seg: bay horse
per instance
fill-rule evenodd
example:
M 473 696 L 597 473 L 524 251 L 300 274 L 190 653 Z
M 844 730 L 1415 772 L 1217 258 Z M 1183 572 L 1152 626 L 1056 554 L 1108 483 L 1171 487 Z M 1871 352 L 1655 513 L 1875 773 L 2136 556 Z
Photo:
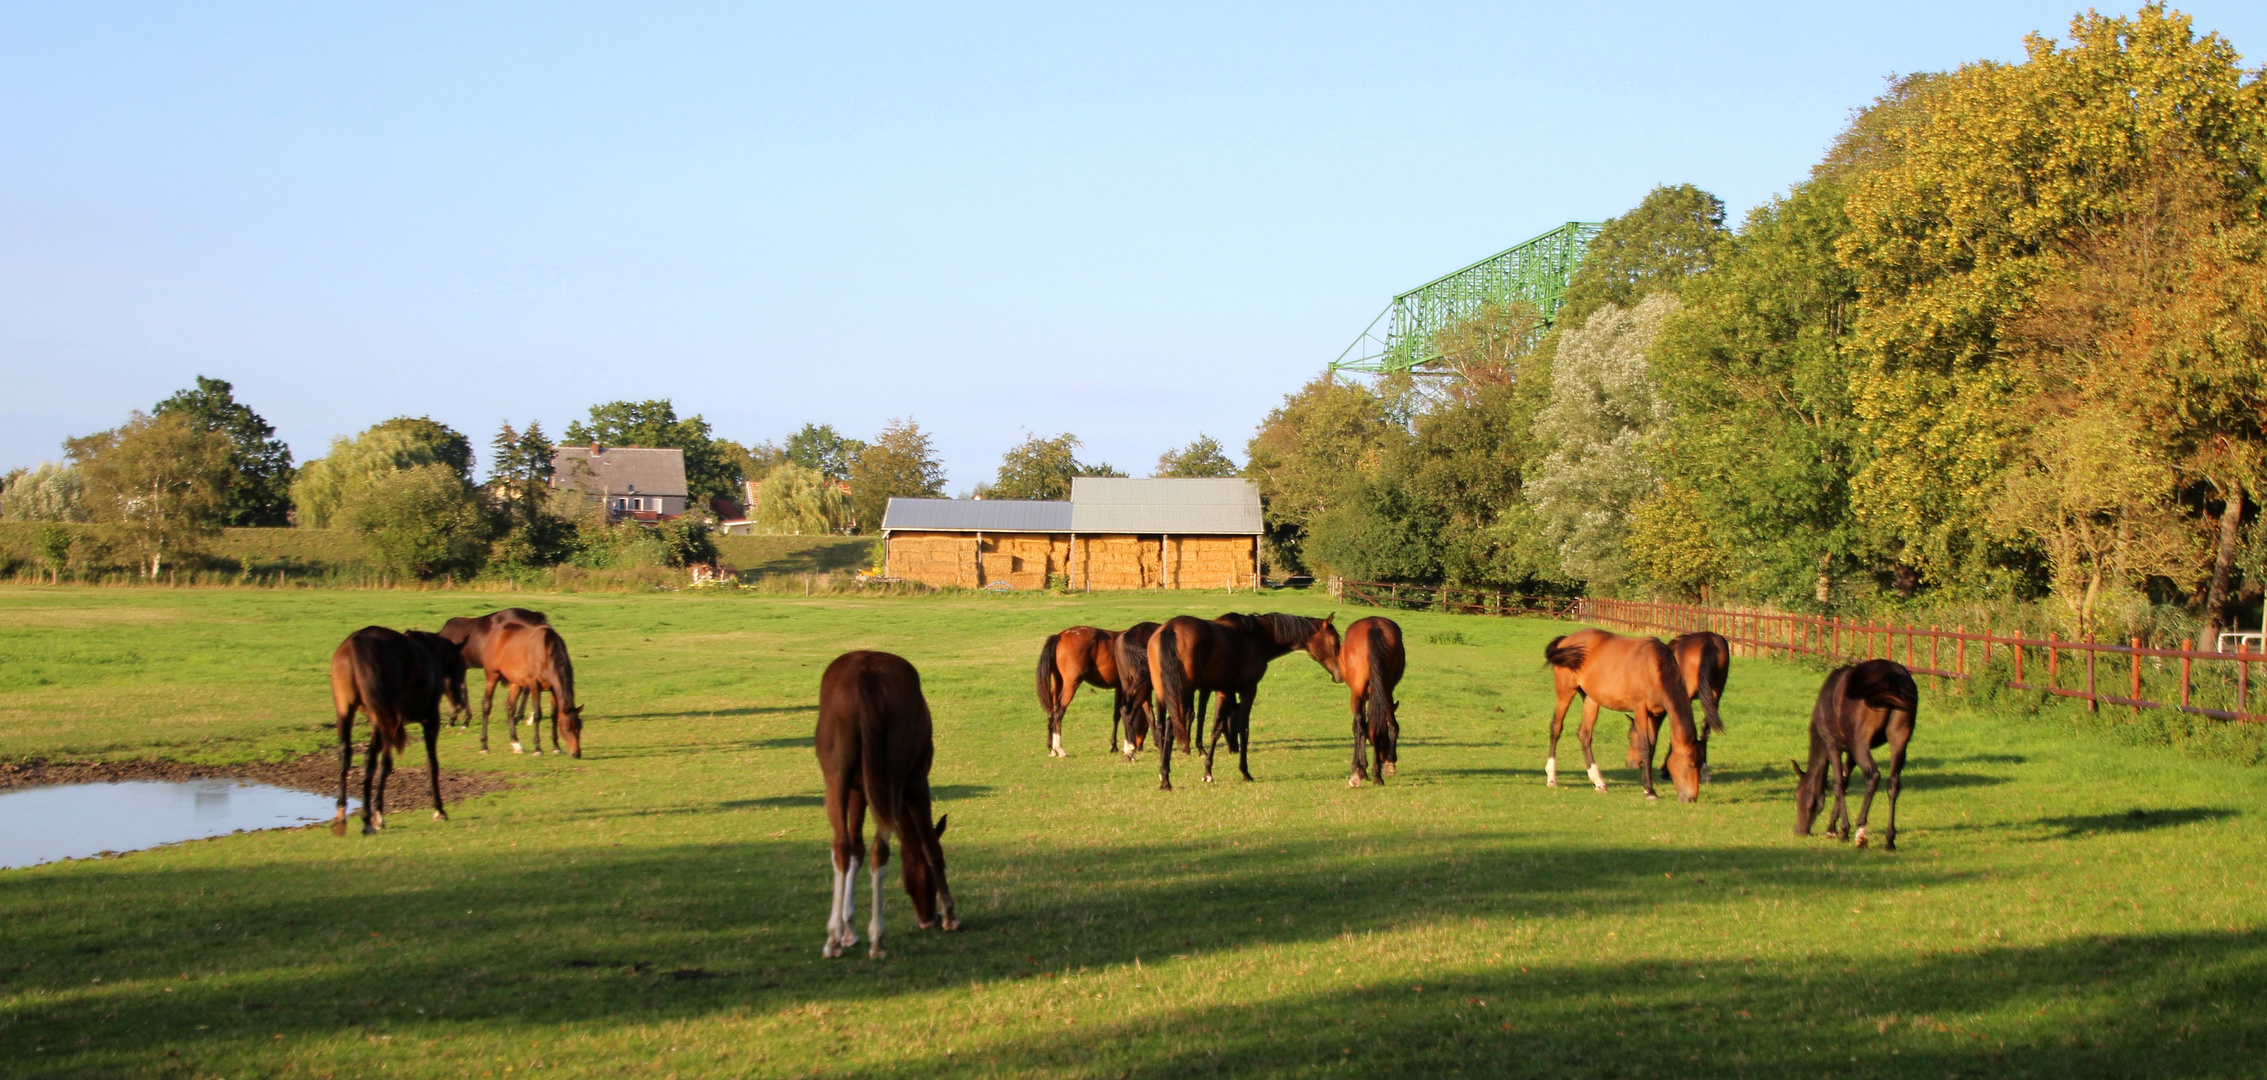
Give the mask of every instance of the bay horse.
M 940 842 L 947 818 L 929 819 L 932 802 L 928 777 L 933 757 L 932 721 L 916 669 L 900 656 L 857 650 L 834 659 L 823 674 L 815 746 L 825 785 L 826 808 L 832 831 L 833 896 L 822 954 L 831 959 L 855 943 L 855 877 L 863 842 L 864 819 L 870 808 L 876 826 L 869 867 L 872 896 L 869 956 L 885 957 L 882 872 L 889 858 L 888 837 L 895 832 L 903 850 L 902 878 L 921 928 L 959 929 Z
M 529 705 L 533 753 L 542 755 L 542 694 L 547 690 L 552 696 L 551 734 L 554 753 L 561 750 L 561 720 L 565 721 L 565 751 L 579 760 L 583 707 L 576 699 L 572 661 L 561 636 L 548 625 L 501 624 L 489 637 L 485 658 L 492 687 L 498 678 L 509 684 L 507 696 L 507 735 L 514 753 L 523 752 L 517 733 L 520 705 L 524 699 Z M 481 751 L 488 752 L 488 717 L 484 711 L 481 733 Z
M 1161 790 L 1172 790 L 1170 774 L 1172 741 L 1187 737 L 1196 696 L 1209 691 L 1222 695 L 1206 754 L 1204 782 L 1212 782 L 1213 763 L 1223 735 L 1239 757 L 1239 770 L 1246 781 L 1253 780 L 1248 768 L 1248 735 L 1251 704 L 1270 661 L 1297 649 L 1304 650 L 1338 682 L 1340 637 L 1333 624 L 1334 615 L 1320 620 L 1282 613 L 1256 614 L 1228 613 L 1208 622 L 1191 616 L 1178 616 L 1164 623 L 1152 638 L 1148 657 L 1152 682 L 1165 702 L 1164 729 L 1159 732 Z
M 437 747 L 440 702 L 452 677 L 461 685 L 464 668 L 458 646 L 434 633 L 370 626 L 352 633 L 333 652 L 330 673 L 339 746 L 340 788 L 333 825 L 334 833 L 343 834 L 347 811 L 347 781 L 351 770 L 353 717 L 358 709 L 369 717 L 371 735 L 366 751 L 362 814 L 364 835 L 376 833 L 384 825 L 383 802 L 395 755 L 406 746 L 406 725 L 412 721 L 422 726 L 436 820 L 446 820 L 438 778 Z
M 1396 772 L 1399 729 L 1394 691 L 1405 671 L 1406 661 L 1402 631 L 1396 622 L 1379 615 L 1359 619 L 1346 628 L 1338 658 L 1338 672 L 1350 691 L 1353 715 L 1353 758 L 1349 786 L 1360 787 L 1368 779 L 1365 758 L 1365 743 L 1375 750 L 1377 784 Z
M 1683 803 L 1697 800 L 1697 739 L 1691 711 L 1692 694 L 1686 690 L 1673 654 L 1665 644 L 1651 637 L 1629 637 L 1597 629 L 1586 629 L 1551 640 L 1544 653 L 1555 675 L 1556 701 L 1550 732 L 1550 754 L 1546 763 L 1547 785 L 1557 787 L 1556 748 L 1562 733 L 1565 715 L 1574 695 L 1581 694 L 1585 704 L 1579 735 L 1590 780 L 1600 793 L 1607 788 L 1593 754 L 1592 739 L 1600 707 L 1630 713 L 1641 740 L 1643 785 L 1648 798 L 1656 798 L 1652 760 L 1656 734 L 1664 717 L 1668 720 L 1672 747 L 1665 766 Z
M 1707 630 L 1679 635 L 1668 643 L 1685 685 L 1701 703 L 1704 719 L 1697 729 L 1697 763 L 1700 782 L 1705 784 L 1711 781 L 1708 759 L 1709 735 L 1725 730 L 1719 712 L 1719 701 L 1727 680 L 1731 653 L 1729 641 L 1722 635 Z M 1633 716 L 1627 766 L 1634 769 L 1640 767 L 1640 741 Z
M 1121 750 L 1128 762 L 1134 758 L 1145 742 L 1151 723 L 1155 694 L 1147 658 L 1149 644 L 1160 624 L 1153 622 L 1141 622 L 1117 634 L 1112 646 L 1116 660 L 1122 709 L 1123 741 L 1115 749 Z
M 1827 836 L 1837 838 L 1852 838 L 1860 848 L 1867 845 L 1867 818 L 1879 781 L 1879 769 L 1870 751 L 1886 744 L 1890 750 L 1888 825 L 1883 834 L 1883 849 L 1895 851 L 1895 816 L 1907 746 L 1914 729 L 1918 698 L 1917 685 L 1907 667 L 1887 659 L 1875 659 L 1837 669 L 1826 678 L 1815 705 L 1810 727 L 1810 763 L 1807 771 L 1798 763 L 1796 835 L 1808 836 L 1822 803 L 1829 764 L 1833 769 L 1835 789 Z M 1848 816 L 1845 797 L 1849 771 L 1853 765 L 1867 777 L 1865 795 L 1854 824 Z
M 1036 688 L 1041 706 L 1048 716 L 1048 752 L 1051 757 L 1067 757 L 1062 747 L 1062 720 L 1081 683 L 1113 691 L 1113 723 L 1108 745 L 1113 750 L 1117 749 L 1119 725 L 1127 707 L 1116 647 L 1118 634 L 1090 626 L 1074 626 L 1046 638 L 1039 655 L 1036 672 Z
M 447 620 L 439 632 L 440 636 L 460 645 L 465 668 L 488 668 L 485 658 L 488 639 L 498 626 L 509 624 L 528 625 L 547 625 L 545 613 L 510 606 L 479 617 L 458 617 Z M 468 728 L 470 717 L 466 691 L 461 679 L 451 691 L 452 720 Z M 496 679 L 489 678 L 483 708 L 484 719 L 492 707 Z

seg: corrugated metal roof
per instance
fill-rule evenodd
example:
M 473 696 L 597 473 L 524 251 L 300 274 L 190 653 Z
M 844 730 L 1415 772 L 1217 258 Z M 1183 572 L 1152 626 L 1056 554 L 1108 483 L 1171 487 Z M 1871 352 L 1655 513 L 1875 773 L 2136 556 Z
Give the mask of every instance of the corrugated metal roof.
M 1245 479 L 1144 479 L 1081 477 L 1073 480 L 1071 530 L 1081 534 L 1257 535 L 1264 531 L 1257 485 Z
M 594 450 L 587 446 L 556 447 L 553 462 L 553 486 L 576 488 L 594 496 L 603 492 L 686 497 L 688 493 L 682 449 L 617 447 Z
M 1072 532 L 1073 508 L 1070 502 L 1048 501 L 891 498 L 888 502 L 883 523 L 884 530 L 914 530 L 1065 533 Z

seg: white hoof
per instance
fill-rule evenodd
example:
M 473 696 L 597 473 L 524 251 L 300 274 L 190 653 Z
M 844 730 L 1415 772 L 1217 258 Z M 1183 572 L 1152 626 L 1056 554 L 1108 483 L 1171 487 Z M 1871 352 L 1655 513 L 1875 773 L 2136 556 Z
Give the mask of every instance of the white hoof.
M 1213 776 L 1208 773 L 1202 777 L 1202 782 L 1209 783 L 1215 782 Z
M 1864 827 L 1860 827 L 1855 831 L 1854 840 L 1856 846 L 1862 848 L 1867 846 L 1868 840 L 1867 829 Z
M 842 949 L 838 943 L 830 939 L 822 947 L 822 956 L 826 958 L 836 958 L 840 956 Z
M 885 958 L 889 955 L 885 949 L 877 944 L 869 948 L 869 958 Z
M 1349 788 L 1359 788 L 1363 786 L 1364 779 L 1361 773 L 1355 773 L 1350 775 L 1348 782 Z
M 1053 758 L 1061 758 L 1067 756 L 1060 748 L 1051 747 L 1047 755 Z
M 1607 787 L 1606 783 L 1603 779 L 1599 767 L 1594 764 L 1588 765 L 1587 774 L 1597 791 L 1604 792 Z
M 1397 774 L 1396 763 L 1389 761 L 1384 764 L 1381 769 L 1381 775 L 1384 777 L 1390 777 Z
M 1546 760 L 1546 784 L 1550 787 L 1557 787 L 1555 757 Z
M 1126 757 L 1130 760 L 1136 755 L 1137 751 L 1131 740 L 1125 740 L 1122 745 L 1122 751 Z
M 523 753 L 523 748 L 521 744 L 517 742 L 513 742 L 511 745 L 512 752 L 516 754 Z

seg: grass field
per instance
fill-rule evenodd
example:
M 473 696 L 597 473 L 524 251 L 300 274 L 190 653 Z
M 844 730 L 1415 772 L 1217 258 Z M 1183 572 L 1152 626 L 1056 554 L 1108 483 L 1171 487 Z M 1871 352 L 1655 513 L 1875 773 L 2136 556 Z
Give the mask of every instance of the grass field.
M 1791 775 L 1818 672 L 1743 658 L 1734 663 L 1712 784 L 1697 805 L 1646 802 L 1619 768 L 1607 793 L 1542 785 L 1549 685 L 1539 647 L 1564 624 L 1411 614 L 1400 775 L 1384 788 L 1347 789 L 1347 700 L 1305 657 L 1281 659 L 1257 699 L 1253 785 L 1233 781 L 1157 793 L 1153 755 L 1132 766 L 1103 753 L 1107 700 L 1081 695 L 1066 726 L 1072 758 L 1049 760 L 1030 674 L 1039 639 L 1061 626 L 1252 606 L 1252 596 L 776 598 L 14 587 L 0 592 L 0 758 L 156 756 L 235 760 L 320 749 L 328 727 L 325 659 L 340 637 L 367 622 L 414 627 L 509 600 L 548 610 L 574 649 L 589 722 L 584 760 L 480 755 L 464 733 L 445 736 L 443 768 L 504 770 L 518 786 L 462 805 L 445 824 L 406 816 L 375 839 L 307 828 L 0 873 L 0 1074 L 34 1076 L 1299 1076 L 2232 1076 L 2260 1074 L 2267 998 L 2267 772 L 2074 736 L 2056 724 L 1969 712 L 1925 694 L 1894 855 L 1791 836 Z M 893 887 L 891 958 L 822 960 L 827 834 L 810 744 L 817 673 L 833 655 L 856 646 L 896 650 L 920 665 L 939 726 L 935 782 L 963 933 L 919 932 Z M 1286 594 L 1259 604 L 1321 615 L 1327 598 Z M 1602 757 L 1618 765 L 1624 724 L 1603 723 Z

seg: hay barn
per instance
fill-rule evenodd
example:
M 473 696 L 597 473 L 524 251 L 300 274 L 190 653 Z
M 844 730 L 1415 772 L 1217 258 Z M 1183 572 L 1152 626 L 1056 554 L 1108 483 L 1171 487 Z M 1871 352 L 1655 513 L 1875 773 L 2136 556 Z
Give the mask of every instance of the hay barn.
M 885 574 L 940 587 L 1041 589 L 1053 585 L 1081 590 L 1254 588 L 1258 580 L 1262 519 L 1256 485 L 1243 479 L 1075 478 L 1070 501 L 890 499 L 883 524 Z

